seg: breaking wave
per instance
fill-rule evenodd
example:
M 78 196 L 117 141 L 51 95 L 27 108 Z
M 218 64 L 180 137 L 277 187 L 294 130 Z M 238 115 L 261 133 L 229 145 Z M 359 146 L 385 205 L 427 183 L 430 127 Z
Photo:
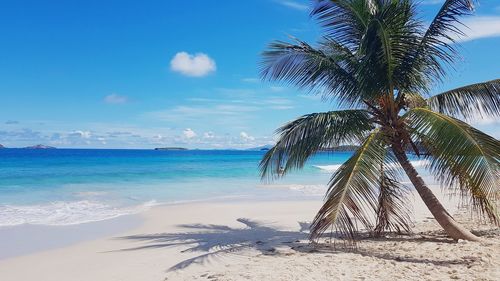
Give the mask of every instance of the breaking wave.
M 157 204 L 154 200 L 135 206 L 118 208 L 100 202 L 85 200 L 73 201 L 67 202 L 63 201 L 59 201 L 46 204 L 30 205 L 0 205 L 0 226 L 12 226 L 24 224 L 49 225 L 71 225 L 105 220 L 114 218 L 125 215 L 134 214 L 144 211 Z

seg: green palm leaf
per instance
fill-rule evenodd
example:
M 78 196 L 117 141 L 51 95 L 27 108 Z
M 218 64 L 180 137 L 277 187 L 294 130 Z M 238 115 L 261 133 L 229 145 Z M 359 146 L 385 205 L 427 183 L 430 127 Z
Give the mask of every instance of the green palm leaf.
M 357 142 L 373 128 L 368 112 L 364 110 L 342 110 L 321 113 L 317 113 L 305 115 L 291 122 L 286 124 L 277 130 L 279 138 L 275 146 L 268 151 L 261 161 L 260 165 L 262 177 L 271 176 L 282 175 L 293 169 L 302 167 L 308 158 L 323 148 L 327 148 L 339 145 L 345 143 Z M 284 169 L 283 174 L 279 171 L 282 166 Z
M 427 29 L 416 43 L 414 47 L 408 49 L 407 54 L 404 60 L 395 70 L 396 79 L 402 84 L 403 88 L 409 88 L 413 91 L 420 91 L 427 92 L 430 78 L 441 82 L 446 72 L 445 66 L 452 66 L 452 64 L 459 56 L 456 47 L 455 40 L 457 36 L 463 36 L 464 34 L 459 27 L 461 23 L 460 18 L 467 15 L 471 15 L 474 9 L 473 4 L 474 0 L 446 0 Z
M 365 34 L 360 42 L 359 51 L 362 57 L 358 71 L 360 86 L 365 92 L 373 92 L 371 96 L 389 92 L 396 87 L 401 90 L 408 90 L 395 79 L 395 75 L 394 71 L 406 58 L 408 51 L 413 48 L 418 41 L 421 24 L 414 19 L 415 9 L 410 1 L 391 1 L 393 2 L 378 3 L 377 12 L 372 15 L 369 21 Z M 370 73 L 369 77 L 362 73 Z
M 354 50 L 358 47 L 368 25 L 369 20 L 372 13 L 375 12 L 376 7 L 374 1 L 356 0 L 317 0 L 314 8 L 311 13 L 327 31 L 328 36 L 342 45 Z
M 357 0 L 345 1 L 340 0 L 336 1 L 318 1 L 312 13 L 327 30 L 328 37 L 334 41 L 355 53 L 357 58 L 355 72 L 359 83 L 358 87 L 364 99 L 373 99 L 377 98 L 388 89 L 400 85 L 393 78 L 395 68 L 405 60 L 409 50 L 413 48 L 418 42 L 421 26 L 420 22 L 414 19 L 415 11 L 412 1 L 375 1 Z M 370 73 L 370 75 L 363 75 L 363 73 Z
M 373 226 L 370 214 L 377 209 L 378 197 L 378 187 L 380 182 L 381 170 L 380 168 L 386 157 L 387 153 L 387 148 L 383 141 L 383 135 L 378 130 L 369 135 L 362 145 L 349 160 L 348 160 L 336 171 L 330 180 L 326 200 L 314 219 L 311 225 L 311 239 L 317 239 L 332 226 L 342 235 L 351 239 L 354 239 L 358 230 L 358 222 L 368 229 L 372 229 Z
M 470 198 L 470 203 L 474 209 L 488 216 L 492 222 L 499 223 L 499 216 L 495 209 L 495 201 L 498 195 L 500 180 L 500 142 L 492 137 L 457 119 L 423 108 L 413 108 L 404 117 L 414 139 L 424 145 L 428 153 L 427 157 L 430 161 L 429 168 L 440 182 L 447 186 L 457 187 L 463 199 Z
M 478 116 L 484 117 L 489 116 L 500 116 L 500 79 L 469 85 L 441 93 L 430 98 L 427 101 L 430 108 L 435 111 L 456 117 L 463 117 L 470 120 Z
M 472 207 L 498 223 L 499 217 L 494 207 L 499 185 L 500 142 L 451 116 L 469 118 L 478 113 L 487 116 L 500 116 L 499 79 L 455 89 L 424 100 L 432 85 L 443 80 L 447 70 L 457 58 L 456 38 L 462 35 L 460 18 L 473 12 L 473 0 L 446 0 L 429 26 L 418 16 L 412 0 L 316 0 L 312 14 L 327 31 L 316 48 L 298 39 L 294 44 L 275 41 L 264 54 L 262 78 L 290 83 L 304 89 L 321 92 L 323 98 L 336 98 L 342 106 L 356 106 L 367 111 L 341 112 L 305 115 L 279 129 L 280 140 L 261 160 L 262 176 L 277 174 L 283 165 L 285 171 L 302 167 L 309 157 L 322 148 L 363 139 L 362 146 L 331 178 L 326 200 L 312 224 L 311 238 L 317 238 L 331 226 L 345 236 L 353 238 L 358 229 L 357 223 L 377 233 L 387 230 L 410 230 L 405 188 L 397 183 L 397 177 L 387 163 L 395 162 L 394 155 L 420 195 L 439 223 L 452 238 L 476 240 L 475 236 L 458 225 L 439 202 L 406 157 L 405 150 L 410 147 L 419 155 L 422 151 L 430 161 L 429 169 L 443 185 L 452 185 L 464 199 L 470 198 Z M 372 124 L 376 124 L 381 130 L 373 132 Z M 360 115 L 350 119 L 347 115 Z
M 397 171 L 400 171 L 400 167 L 385 167 L 388 165 L 382 165 L 381 167 L 382 171 L 380 177 L 378 201 L 376 212 L 376 225 L 374 229 L 374 233 L 377 237 L 384 231 L 394 231 L 399 233 L 404 232 L 410 232 L 412 224 L 411 221 L 411 205 L 409 200 L 410 194 L 408 187 L 400 183 L 400 179 L 399 175 L 395 175 Z M 394 157 L 391 157 L 385 161 L 390 163 L 394 166 L 396 163 Z
M 261 71 L 261 76 L 265 79 L 280 81 L 285 81 L 289 83 L 312 92 L 321 92 L 324 98 L 331 97 L 338 98 L 341 103 L 345 102 L 349 104 L 354 104 L 359 103 L 360 98 L 355 77 L 351 65 L 354 55 L 347 49 L 342 47 L 334 41 L 330 40 L 326 41 L 320 43 L 320 49 L 316 49 L 302 41 L 296 39 L 296 44 L 278 41 L 271 43 L 268 50 L 263 53 L 263 59 Z

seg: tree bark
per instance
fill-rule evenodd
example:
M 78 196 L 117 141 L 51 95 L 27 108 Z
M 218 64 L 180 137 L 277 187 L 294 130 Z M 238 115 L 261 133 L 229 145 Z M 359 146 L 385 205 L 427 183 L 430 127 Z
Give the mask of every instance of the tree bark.
M 450 214 L 446 210 L 433 193 L 427 186 L 423 180 L 408 159 L 404 150 L 400 147 L 393 145 L 393 152 L 420 196 L 436 220 L 450 237 L 456 240 L 460 239 L 472 241 L 478 241 L 481 239 L 476 236 L 456 222 Z

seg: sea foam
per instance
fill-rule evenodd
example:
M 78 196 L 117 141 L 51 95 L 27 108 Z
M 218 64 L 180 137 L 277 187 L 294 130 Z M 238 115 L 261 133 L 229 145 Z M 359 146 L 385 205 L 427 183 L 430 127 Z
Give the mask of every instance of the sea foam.
M 319 169 L 325 172 L 333 172 L 340 168 L 341 166 L 341 164 L 335 164 L 333 165 L 313 165 L 314 167 Z
M 260 185 L 259 187 L 268 189 L 272 189 L 289 190 L 300 193 L 301 194 L 309 196 L 313 196 L 324 195 L 326 191 L 327 190 L 326 185 L 316 184 L 266 184 L 264 185 Z
M 47 204 L 31 205 L 0 205 L 0 226 L 12 226 L 24 224 L 49 225 L 71 225 L 104 220 L 115 218 L 124 215 L 135 214 L 144 211 L 157 204 L 154 200 L 135 206 L 118 208 L 100 202 L 85 200 L 68 202 L 60 201 Z
M 342 165 L 343 164 L 334 164 L 332 165 L 313 165 L 313 167 L 317 168 L 325 172 L 334 172 L 338 170 Z M 416 160 L 410 161 L 412 165 L 416 168 L 422 168 L 430 164 L 429 160 L 423 159 L 425 160 Z M 396 168 L 400 167 L 398 163 L 390 163 L 386 165 L 391 168 Z

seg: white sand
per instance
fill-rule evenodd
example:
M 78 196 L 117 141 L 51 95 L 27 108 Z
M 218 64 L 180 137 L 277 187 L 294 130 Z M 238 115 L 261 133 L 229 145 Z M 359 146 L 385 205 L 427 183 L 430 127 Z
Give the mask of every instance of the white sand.
M 500 241 L 498 229 L 483 227 L 487 236 L 481 243 L 452 243 L 440 234 L 439 228 L 432 219 L 426 219 L 429 215 L 417 197 L 415 211 L 416 217 L 420 219 L 414 236 L 361 241 L 358 251 L 350 252 L 339 248 L 323 247 L 314 249 L 308 245 L 305 233 L 300 230 L 306 225 L 298 223 L 310 221 L 321 204 L 321 201 L 301 201 L 197 203 L 156 207 L 143 214 L 144 222 L 141 226 L 120 234 L 61 248 L 8 259 L 0 260 L 0 281 L 35 280 L 39 281 L 116 280 L 447 280 L 451 279 L 472 280 L 500 280 Z

